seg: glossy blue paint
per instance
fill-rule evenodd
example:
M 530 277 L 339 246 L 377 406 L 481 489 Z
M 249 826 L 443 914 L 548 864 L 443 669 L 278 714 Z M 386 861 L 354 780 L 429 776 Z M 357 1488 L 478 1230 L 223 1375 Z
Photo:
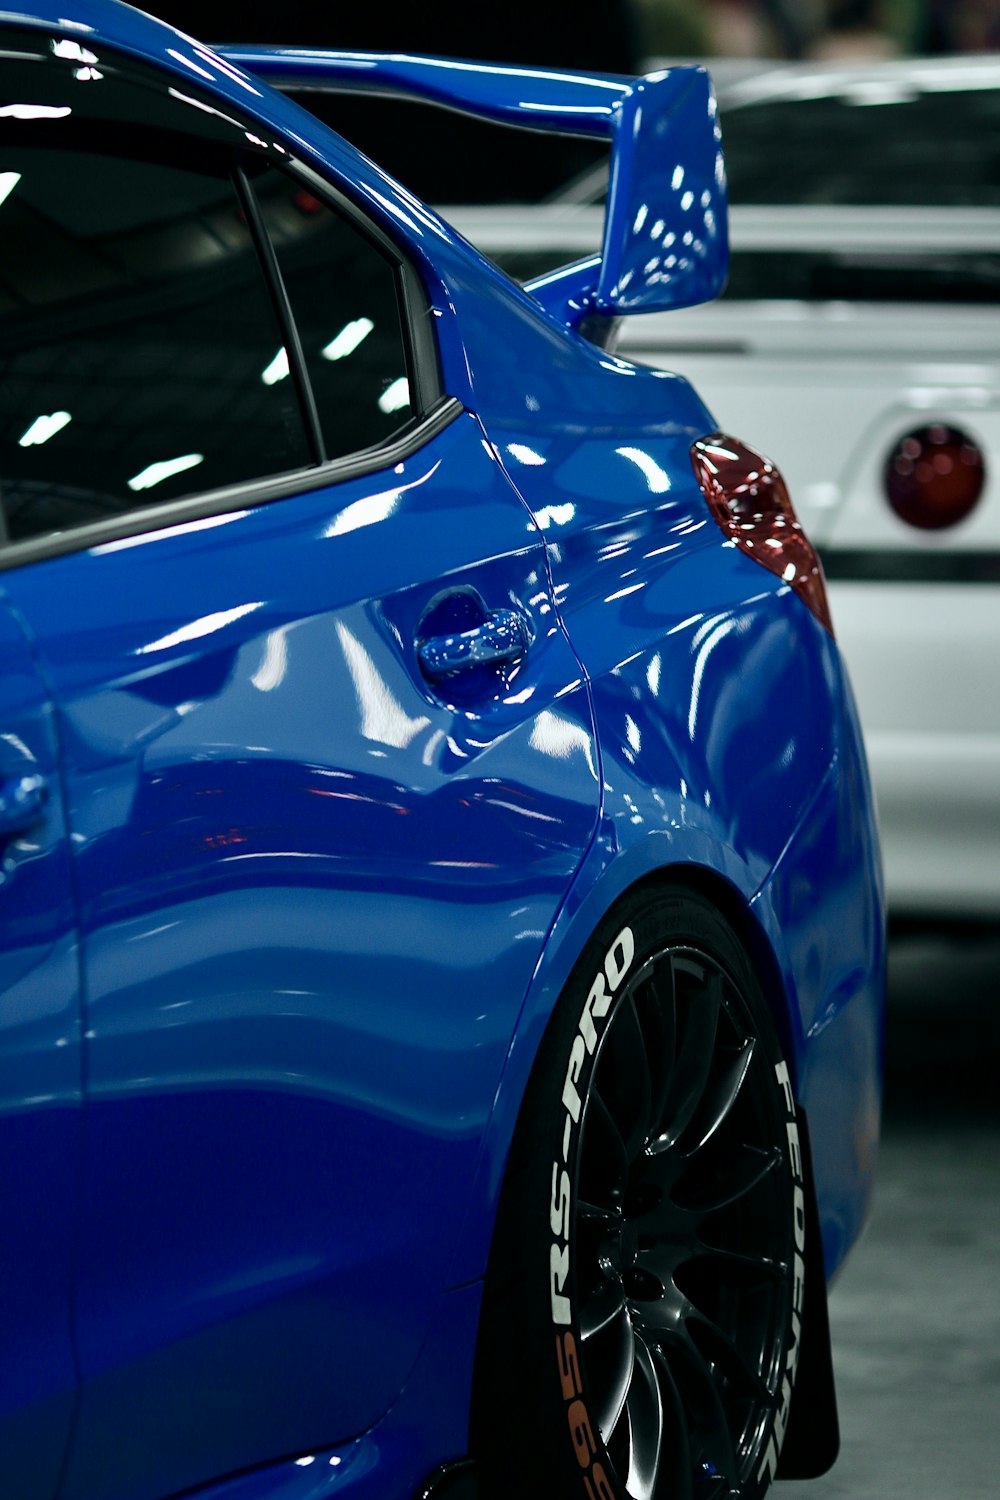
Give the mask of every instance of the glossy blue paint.
M 716 100 L 706 70 L 674 68 L 638 81 L 621 106 L 613 151 L 600 277 L 593 300 L 596 312 L 609 314 L 665 311 L 713 299 L 723 291 L 728 273 L 727 191 Z
M 164 1451 L 155 1484 L 170 1490 L 371 1426 L 398 1392 L 424 1338 L 432 1299 L 448 1279 L 455 1214 L 461 1211 L 518 1008 L 563 894 L 593 834 L 599 797 L 587 694 L 552 608 L 540 538 L 469 416 L 461 416 L 410 465 L 251 511 L 124 541 L 18 571 L 8 585 L 33 629 L 65 723 L 68 813 L 74 835 L 87 963 L 89 1105 L 76 1331 L 85 1390 L 64 1496 L 143 1496 L 144 1448 Z M 428 685 L 417 663 L 416 642 L 443 592 L 518 609 L 532 640 L 522 662 L 491 668 L 488 682 Z M 406 1286 L 391 1339 L 372 1340 L 389 1288 Z M 210 1428 L 198 1416 L 225 1368 L 233 1371 Z M 327 1375 L 333 1348 L 354 1373 L 331 1391 Z M 124 1414 L 138 1441 L 107 1459 Z
M 808 1113 L 828 1276 L 835 1275 L 864 1224 L 874 1183 L 881 1103 L 882 1013 L 885 961 L 885 898 L 872 795 L 852 694 L 846 678 L 840 673 L 836 753 L 829 772 L 795 834 L 754 903 L 754 911 L 781 960 L 783 981 L 801 1031 L 796 1047 L 798 1095 Z
M 773 1003 L 810 1116 L 830 1270 L 860 1225 L 870 1181 L 882 951 L 879 874 L 859 733 L 834 644 L 790 590 L 725 543 L 694 484 L 688 446 L 716 424 L 685 380 L 610 357 L 572 332 L 614 256 L 531 296 L 493 269 L 423 205 L 258 77 L 159 23 L 110 1 L 75 0 L 15 18 L 151 64 L 203 101 L 211 97 L 358 203 L 419 267 L 430 300 L 445 392 L 466 408 L 402 462 L 360 475 L 330 467 L 271 504 L 248 497 L 7 571 L 0 783 L 40 773 L 51 789 L 40 832 L 7 845 L 0 1123 L 34 1201 L 29 1234 L 0 1242 L 0 1307 L 26 1354 L 0 1371 L 23 1457 L 4 1490 L 26 1500 L 52 1496 L 79 1377 L 79 1412 L 59 1500 L 151 1500 L 198 1485 L 211 1500 L 403 1500 L 435 1466 L 464 1452 L 479 1297 L 505 1160 L 536 1047 L 568 974 L 598 921 L 631 885 L 669 871 L 709 884 L 774 978 Z M 669 233 L 685 234 L 705 294 L 725 238 L 711 98 L 701 73 L 677 69 L 644 84 L 543 75 L 531 107 L 563 107 L 618 133 L 609 234 L 648 265 Z M 361 70 L 468 106 L 523 113 L 523 75 L 393 58 Z M 626 284 L 623 260 L 600 306 L 680 295 L 676 283 Z M 481 647 L 421 664 L 419 647 L 472 634 Z M 330 69 L 329 57 L 273 52 L 273 68 Z M 85 1148 L 80 1155 L 81 1001 L 85 1007 Z M 716 216 L 701 262 L 690 215 Z M 511 626 L 498 652 L 488 620 Z M 71 1350 L 69 1267 L 77 1276 Z M 49 1467 L 27 1462 L 43 1440 Z M 648 167 L 647 142 L 670 170 Z
M 0 600 L 0 783 L 13 786 L 27 778 L 40 780 L 46 792 L 38 808 L 24 807 L 0 837 L 0 1119 L 0 1326 L 3 1330 L 0 1364 L 0 1493 L 38 1500 L 53 1494 L 70 1429 L 76 1380 L 71 1341 L 70 1286 L 80 1141 L 81 1066 L 78 955 L 54 710 L 19 624 L 4 595 Z
M 277 88 L 339 89 L 415 98 L 508 125 L 573 135 L 609 138 L 618 128 L 618 116 L 637 85 L 632 78 L 593 76 L 575 72 L 429 56 L 354 52 L 312 48 L 233 44 L 214 47 L 216 54 Z
M 232 1479 L 199 1492 L 203 1500 L 385 1500 L 386 1495 L 422 1496 L 426 1483 L 442 1466 L 453 1462 L 466 1444 L 474 1347 L 482 1289 L 481 1282 L 445 1293 L 439 1300 L 429 1334 L 417 1364 L 396 1404 L 374 1431 L 334 1449 L 318 1450 Z
M 544 274 L 524 284 L 526 292 L 555 320 L 570 327 L 578 326 L 592 306 L 594 291 L 600 271 L 601 257 L 596 255 Z

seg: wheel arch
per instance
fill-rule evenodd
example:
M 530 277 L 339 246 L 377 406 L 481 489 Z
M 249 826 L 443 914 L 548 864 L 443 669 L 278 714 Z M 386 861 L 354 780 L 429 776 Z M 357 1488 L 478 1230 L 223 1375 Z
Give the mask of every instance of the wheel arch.
M 752 906 L 754 891 L 745 891 L 712 866 L 689 860 L 657 864 L 636 870 L 628 856 L 609 859 L 594 880 L 583 870 L 548 936 L 521 1010 L 495 1095 L 452 1264 L 449 1286 L 458 1286 L 480 1278 L 485 1272 L 504 1176 L 522 1102 L 546 1031 L 551 1023 L 566 984 L 603 921 L 638 892 L 657 887 L 688 891 L 705 896 L 728 924 L 757 971 L 794 1083 L 801 1046 L 801 1027 L 779 957 Z

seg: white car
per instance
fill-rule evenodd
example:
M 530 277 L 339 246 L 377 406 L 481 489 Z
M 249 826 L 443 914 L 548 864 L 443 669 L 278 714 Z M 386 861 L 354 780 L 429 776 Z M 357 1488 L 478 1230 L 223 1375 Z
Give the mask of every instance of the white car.
M 1000 913 L 1000 58 L 985 55 L 858 65 L 774 65 L 751 72 L 716 70 L 731 196 L 732 269 L 727 295 L 712 305 L 624 321 L 615 350 L 626 358 L 682 371 L 703 394 L 719 425 L 778 455 L 800 517 L 824 556 L 836 632 L 849 664 L 863 722 L 879 807 L 890 905 L 895 913 L 994 916 Z M 462 231 L 522 279 L 597 249 L 605 177 L 599 168 L 556 202 L 523 209 L 447 209 Z

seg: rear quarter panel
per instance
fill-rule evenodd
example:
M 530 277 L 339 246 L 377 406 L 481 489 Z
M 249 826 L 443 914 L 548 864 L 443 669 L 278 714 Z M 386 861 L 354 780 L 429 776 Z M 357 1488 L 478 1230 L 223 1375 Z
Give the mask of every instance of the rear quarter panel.
M 862 1221 L 870 1187 L 880 1023 L 882 918 L 879 870 L 858 729 L 836 644 L 786 585 L 729 546 L 707 512 L 689 461 L 690 442 L 716 425 L 686 380 L 627 364 L 579 343 L 542 355 L 564 335 L 546 329 L 521 341 L 501 393 L 489 375 L 478 383 L 481 417 L 494 447 L 546 536 L 556 607 L 589 682 L 601 755 L 602 808 L 599 836 L 560 915 L 528 998 L 498 1097 L 457 1278 L 483 1263 L 491 1210 L 517 1108 L 541 1032 L 576 957 L 599 918 L 631 884 L 668 870 L 711 882 L 765 953 L 776 1020 L 800 1082 L 822 1075 L 819 1155 L 829 1168 L 818 1188 L 832 1206 L 824 1227 L 831 1270 Z M 821 928 L 847 923 L 843 949 L 824 963 L 814 941 L 785 936 L 767 879 L 780 864 L 784 878 Z M 834 1042 L 851 1025 L 864 1041 L 812 1076 L 807 1064 L 820 1029 Z M 864 1166 L 836 1164 L 853 1131 L 868 1142 Z M 848 764 L 858 766 L 864 796 L 852 807 Z M 860 826 L 866 835 L 852 848 L 849 834 Z M 469 367 L 479 367 L 473 339 Z M 846 1011 L 851 1023 L 830 1025 Z

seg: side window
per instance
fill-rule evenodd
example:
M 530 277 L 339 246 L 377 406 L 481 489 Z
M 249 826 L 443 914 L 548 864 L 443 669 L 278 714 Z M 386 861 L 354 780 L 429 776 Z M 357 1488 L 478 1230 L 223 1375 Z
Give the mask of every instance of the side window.
M 51 61 L 0 61 L 0 457 L 0 495 L 9 538 L 19 541 L 190 493 L 274 474 L 314 462 L 292 383 L 271 378 L 282 360 L 284 339 L 232 179 L 234 122 L 201 124 L 211 114 L 105 71 L 65 69 Z
M 313 389 L 328 458 L 332 459 L 382 442 L 410 419 L 415 402 L 399 303 L 399 275 L 396 265 L 349 221 L 281 171 L 271 169 L 255 177 L 254 186 L 264 223 L 273 246 L 299 335 L 308 376 Z

